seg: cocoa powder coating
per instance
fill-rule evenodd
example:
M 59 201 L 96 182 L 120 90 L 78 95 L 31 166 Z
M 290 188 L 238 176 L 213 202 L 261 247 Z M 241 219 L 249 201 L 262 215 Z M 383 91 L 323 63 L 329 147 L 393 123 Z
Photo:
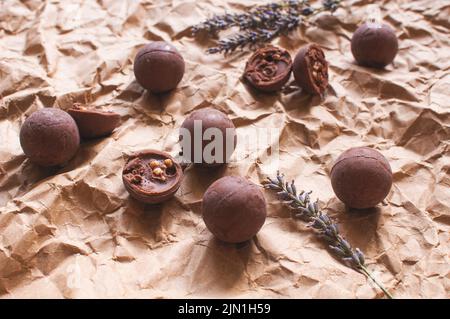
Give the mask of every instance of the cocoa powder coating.
M 116 113 L 112 112 L 99 111 L 85 108 L 79 105 L 75 104 L 68 112 L 70 114 L 77 124 L 81 137 L 86 138 L 95 138 L 105 136 L 111 134 L 115 128 L 119 126 L 120 120 L 120 115 Z
M 367 147 L 358 147 L 349 149 L 339 156 L 333 166 L 331 173 L 331 180 L 333 189 L 337 197 L 349 207 L 362 209 L 372 207 L 383 201 L 390 191 L 392 184 L 392 173 L 390 165 L 386 158 L 382 154 L 375 150 Z
M 264 224 L 266 217 L 266 201 L 259 187 L 243 177 L 231 176 L 225 176 L 212 184 L 207 190 L 204 195 L 202 205 L 202 213 L 203 219 L 207 227 L 216 238 L 228 243 L 240 243 L 252 239 L 258 232 Z
M 134 63 L 134 71 L 137 82 L 146 89 L 154 93 L 163 93 L 174 89 L 182 79 L 185 71 L 185 63 L 183 57 L 173 45 L 162 41 L 156 41 L 148 44 L 138 51 Z
M 325 54 L 319 45 L 315 44 L 309 44 L 300 49 L 295 58 L 293 64 L 293 71 L 296 82 L 302 89 L 311 94 L 322 95 L 324 94 L 328 86 L 328 63 L 325 58 Z
M 388 64 L 392 63 L 398 51 L 398 41 L 394 31 L 389 25 L 372 22 L 370 22 L 362 25 L 357 29 L 352 38 L 351 43 L 351 51 L 358 64 L 376 68 L 383 68 Z
M 292 60 L 290 55 L 286 50 L 271 46 L 272 47 L 259 48 L 249 59 L 245 68 L 244 77 L 249 84 L 260 91 L 271 92 L 279 90 L 283 87 L 290 77 L 292 66 Z
M 123 182 L 126 189 L 132 197 L 141 202 L 151 204 L 159 203 L 167 200 L 174 196 L 181 184 L 183 176 L 183 172 L 181 167 L 170 154 L 161 151 L 153 150 L 148 150 L 136 154 L 130 157 L 123 169 L 122 176 Z
M 25 121 L 22 126 L 20 132 L 20 142 L 25 155 L 33 162 L 42 166 L 55 166 L 64 164 L 74 157 L 79 147 L 80 141 L 79 131 L 75 122 L 71 116 L 66 112 L 62 110 L 54 108 L 45 108 L 35 112 L 29 117 Z
M 213 166 L 218 166 L 227 163 L 233 152 L 236 146 L 237 140 L 236 131 L 233 122 L 229 119 L 227 115 L 220 111 L 210 107 L 205 108 L 193 111 L 184 121 L 181 126 L 180 133 L 181 146 L 183 151 L 183 156 L 185 156 L 187 161 L 208 167 Z M 205 157 L 204 151 L 208 144 L 215 140 L 219 138 L 218 143 L 222 150 L 222 157 L 217 160 L 213 159 L 212 161 Z M 210 128 L 219 130 L 221 135 L 212 137 L 211 139 L 207 139 L 204 134 Z M 195 123 L 201 124 L 201 136 L 199 137 L 195 136 Z M 182 130 L 187 130 L 190 135 L 190 139 L 182 139 Z M 202 141 L 200 147 L 196 149 L 195 145 L 198 141 Z M 190 157 L 185 153 L 188 147 L 191 151 Z

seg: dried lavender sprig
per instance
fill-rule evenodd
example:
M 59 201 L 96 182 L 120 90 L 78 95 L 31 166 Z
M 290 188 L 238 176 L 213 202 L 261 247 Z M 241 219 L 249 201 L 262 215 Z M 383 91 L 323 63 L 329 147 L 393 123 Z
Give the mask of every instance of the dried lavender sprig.
M 310 7 L 307 0 L 287 0 L 276 3 L 271 3 L 257 6 L 246 13 L 237 13 L 233 14 L 227 13 L 223 15 L 217 15 L 212 18 L 192 27 L 192 33 L 195 35 L 201 32 L 205 32 L 214 35 L 221 31 L 237 26 L 242 30 L 262 28 L 267 28 L 273 25 L 273 24 L 279 17 L 282 11 L 290 9 L 298 9 L 301 7 Z M 307 15 L 309 11 L 305 10 Z
M 211 54 L 218 53 L 227 53 L 232 52 L 238 48 L 243 48 L 247 46 L 254 46 L 260 43 L 269 42 L 281 34 L 286 34 L 298 26 L 300 22 L 300 18 L 292 12 L 288 17 L 280 18 L 275 24 L 272 30 L 263 29 L 258 31 L 248 31 L 244 33 L 240 33 L 236 35 L 226 39 L 219 41 L 217 46 L 208 49 L 207 52 Z
M 285 1 L 258 6 L 246 13 L 234 14 L 227 14 L 220 16 L 216 16 L 200 24 L 193 27 L 192 31 L 194 35 L 202 31 L 210 35 L 215 36 L 220 31 L 236 26 L 240 27 L 240 32 L 230 37 L 220 41 L 216 47 L 209 48 L 207 52 L 211 54 L 224 52 L 225 53 L 231 52 L 238 48 L 242 48 L 268 42 L 282 34 L 286 35 L 300 24 L 301 17 L 305 17 L 325 11 L 334 12 L 342 0 L 326 0 L 322 2 L 322 6 L 314 8 L 310 5 L 308 0 L 283 0 Z
M 264 188 L 275 191 L 280 199 L 284 201 L 288 206 L 294 210 L 296 217 L 309 222 L 309 226 L 317 230 L 317 234 L 327 242 L 331 251 L 348 266 L 362 273 L 371 279 L 385 294 L 390 300 L 394 297 L 385 289 L 383 285 L 376 280 L 366 267 L 364 255 L 359 248 L 353 249 L 350 245 L 339 232 L 338 225 L 325 213 L 320 210 L 318 200 L 311 202 L 310 192 L 301 191 L 299 194 L 293 180 L 291 183 L 284 181 L 284 175 L 277 172 L 276 178 L 272 178 L 268 177 L 263 183 Z

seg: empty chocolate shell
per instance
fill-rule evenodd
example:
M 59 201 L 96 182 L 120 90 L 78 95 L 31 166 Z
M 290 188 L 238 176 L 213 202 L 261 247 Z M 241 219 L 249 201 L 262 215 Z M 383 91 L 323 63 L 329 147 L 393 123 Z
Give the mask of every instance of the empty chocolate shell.
M 77 124 L 81 137 L 86 138 L 94 138 L 108 135 L 112 133 L 115 128 L 119 126 L 120 122 L 120 115 L 113 112 L 93 110 L 91 109 L 85 108 L 79 105 L 75 105 L 67 111 L 70 114 Z

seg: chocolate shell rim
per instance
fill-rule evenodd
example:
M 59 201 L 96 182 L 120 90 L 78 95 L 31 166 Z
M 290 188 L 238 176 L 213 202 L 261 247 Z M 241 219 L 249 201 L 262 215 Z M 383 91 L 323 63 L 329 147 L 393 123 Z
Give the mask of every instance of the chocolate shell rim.
M 84 115 L 99 115 L 111 117 L 111 116 L 120 118 L 120 114 L 116 113 L 112 111 L 103 111 L 88 109 L 82 109 L 72 108 L 74 107 L 67 109 L 67 113 L 72 113 Z

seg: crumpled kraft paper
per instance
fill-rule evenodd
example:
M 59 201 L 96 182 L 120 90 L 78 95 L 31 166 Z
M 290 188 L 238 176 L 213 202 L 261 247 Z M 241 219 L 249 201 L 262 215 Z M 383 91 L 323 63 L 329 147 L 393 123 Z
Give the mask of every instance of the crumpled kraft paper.
M 383 296 L 364 276 L 341 264 L 303 223 L 292 220 L 288 211 L 267 191 L 268 219 L 255 240 L 245 245 L 227 245 L 216 241 L 205 227 L 200 213 L 202 194 L 213 181 L 224 175 L 243 175 L 258 183 L 280 169 L 302 189 L 311 190 L 322 206 L 337 221 L 348 241 L 365 252 L 369 269 L 398 298 L 448 298 L 450 289 L 449 251 L 450 247 L 450 30 L 448 2 L 429 0 L 376 2 L 381 18 L 395 28 L 401 47 L 394 64 L 381 71 L 356 66 L 350 51 L 350 37 L 357 26 L 367 18 L 369 1 L 349 1 L 332 16 L 324 14 L 287 36 L 273 42 L 294 54 L 306 42 L 315 42 L 323 46 L 330 65 L 330 88 L 324 101 L 306 95 L 296 88 L 282 94 L 262 94 L 245 87 L 240 78 L 249 52 L 237 52 L 227 57 L 204 54 L 210 40 L 197 41 L 190 36 L 189 27 L 214 14 L 241 10 L 264 1 L 177 0 L 157 1 L 74 1 L 2 0 L 0 6 L 0 296 L 4 298 L 32 297 L 81 298 L 119 297 L 136 298 L 256 297 L 285 298 L 373 298 Z M 280 161 L 263 161 L 253 156 L 244 157 L 220 170 L 205 173 L 197 169 L 188 169 L 183 183 L 175 198 L 162 205 L 149 207 L 130 199 L 122 184 L 120 171 L 129 153 L 149 148 L 158 148 L 174 154 L 178 153 L 177 130 L 188 112 L 206 106 L 213 106 L 229 114 L 241 136 L 258 128 L 276 128 Z M 50 169 L 37 167 L 25 158 L 19 143 L 19 127 L 31 113 L 43 107 L 70 108 L 74 101 L 121 113 L 122 124 L 111 137 L 84 142 L 75 158 L 63 168 Z M 363 145 L 374 147 L 387 157 L 393 169 L 394 184 L 385 202 L 369 213 L 346 212 L 344 205 L 334 197 L 329 178 L 332 163 L 346 148 Z M 172 41 L 186 59 L 186 73 L 178 88 L 170 94 L 157 96 L 146 93 L 134 80 L 131 63 L 137 50 L 150 40 Z M 239 143 L 236 153 L 261 156 L 266 149 L 251 149 L 253 143 Z

